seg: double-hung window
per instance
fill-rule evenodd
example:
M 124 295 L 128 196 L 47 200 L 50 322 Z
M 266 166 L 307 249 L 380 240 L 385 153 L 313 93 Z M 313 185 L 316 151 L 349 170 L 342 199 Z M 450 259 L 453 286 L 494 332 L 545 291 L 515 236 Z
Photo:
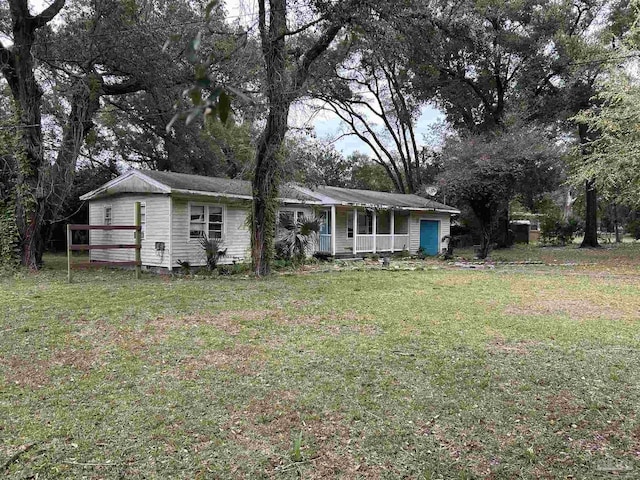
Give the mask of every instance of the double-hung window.
M 190 223 L 189 226 L 189 238 L 194 239 L 201 238 L 205 236 L 210 239 L 222 239 L 224 229 L 223 206 L 203 205 L 192 204 L 189 208 Z
M 146 225 L 146 203 L 141 203 L 140 206 L 140 213 L 141 239 L 143 240 L 145 239 Z
M 104 207 L 104 219 L 103 224 L 106 225 L 112 225 L 112 209 L 111 205 L 109 205 Z

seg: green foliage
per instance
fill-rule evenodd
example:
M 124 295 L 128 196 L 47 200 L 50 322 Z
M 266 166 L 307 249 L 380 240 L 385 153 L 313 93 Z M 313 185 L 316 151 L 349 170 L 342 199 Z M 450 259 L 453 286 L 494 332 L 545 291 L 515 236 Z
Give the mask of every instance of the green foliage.
M 575 156 L 573 181 L 577 184 L 582 184 L 587 180 L 594 179 L 598 190 L 604 193 L 611 199 L 623 204 L 640 207 L 640 127 L 640 85 L 623 73 L 616 73 L 607 81 L 603 90 L 596 98 L 603 104 L 597 109 L 585 110 L 575 117 L 576 121 L 585 124 L 593 134 L 594 139 Z
M 299 434 L 294 437 L 291 451 L 290 455 L 292 462 L 300 462 L 303 460 L 302 449 L 302 443 L 303 435 L 301 430 Z
M 515 127 L 509 130 L 492 135 L 469 135 L 450 139 L 443 150 L 443 155 L 446 159 L 440 181 L 443 190 L 457 205 L 470 207 L 479 225 L 481 236 L 481 259 L 486 256 L 493 240 L 500 209 L 504 209 L 517 193 L 529 198 L 528 203 L 532 203 L 546 192 L 556 187 L 562 168 L 557 161 L 563 151 L 548 138 L 544 129 L 532 127 Z
M 314 216 L 300 215 L 297 220 L 290 216 L 281 215 L 278 226 L 280 231 L 276 244 L 276 257 L 281 259 L 290 260 L 303 261 L 312 246 L 317 239 L 321 226 L 321 220 Z
M 231 264 L 219 265 L 217 267 L 219 274 L 224 276 L 239 275 L 248 275 L 251 271 L 251 264 L 242 262 L 240 263 L 235 263 Z
M 218 261 L 226 255 L 227 249 L 222 249 L 223 245 L 223 241 L 220 239 L 208 238 L 205 234 L 200 238 L 199 242 L 205 253 L 207 265 L 207 268 L 211 271 L 216 270 L 218 263 Z
M 626 229 L 627 233 L 631 234 L 635 240 L 640 240 L 640 220 L 634 220 L 627 223 Z
M 540 227 L 541 229 L 541 241 L 546 244 L 561 245 L 566 245 L 571 243 L 581 228 L 581 222 L 574 216 L 565 221 L 559 211 L 547 213 L 542 219 Z
M 190 262 L 185 260 L 185 261 L 178 259 L 176 263 L 180 266 L 182 274 L 189 275 L 191 274 L 191 264 Z
M 15 206 L 11 203 L 6 203 L 0 202 L 0 270 L 7 269 L 14 269 L 19 263 L 20 259 L 19 234 L 16 222 Z

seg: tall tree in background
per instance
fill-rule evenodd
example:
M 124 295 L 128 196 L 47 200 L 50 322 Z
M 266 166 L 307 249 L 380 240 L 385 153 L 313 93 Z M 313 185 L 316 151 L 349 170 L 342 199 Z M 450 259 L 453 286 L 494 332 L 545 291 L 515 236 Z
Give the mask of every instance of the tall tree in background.
M 268 108 L 265 126 L 257 142 L 256 160 L 253 182 L 252 234 L 251 238 L 253 269 L 257 276 L 269 274 L 273 252 L 276 221 L 276 200 L 278 195 L 281 148 L 288 126 L 289 109 L 293 101 L 301 96 L 313 65 L 322 54 L 327 51 L 340 32 L 360 8 L 364 8 L 364 2 L 347 1 L 335 5 L 319 2 L 309 5 L 302 2 L 288 5 L 286 0 L 258 0 L 259 16 L 258 22 L 264 66 L 264 89 Z M 295 4 L 300 10 L 294 15 L 304 23 L 293 28 L 288 28 L 287 19 L 294 9 Z M 294 40 L 290 46 L 289 38 Z
M 423 183 L 422 173 L 424 169 L 423 161 L 430 159 L 423 154 L 416 128 L 416 124 L 423 101 L 418 100 L 413 93 L 412 73 L 408 67 L 408 59 L 405 54 L 409 40 L 394 28 L 393 24 L 383 18 L 395 18 L 390 14 L 358 26 L 365 32 L 355 37 L 354 41 L 343 46 L 343 58 L 335 68 L 335 72 L 316 82 L 313 95 L 324 102 L 325 108 L 337 116 L 346 126 L 345 136 L 354 136 L 366 144 L 373 153 L 372 160 L 384 169 L 398 192 L 407 193 L 418 192 Z M 396 10 L 393 16 L 402 16 L 401 12 Z

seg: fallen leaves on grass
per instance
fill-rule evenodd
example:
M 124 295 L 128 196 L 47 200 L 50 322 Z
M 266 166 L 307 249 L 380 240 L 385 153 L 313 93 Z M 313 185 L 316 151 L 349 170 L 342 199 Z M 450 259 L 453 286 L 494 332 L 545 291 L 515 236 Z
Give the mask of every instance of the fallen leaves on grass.
M 349 425 L 343 416 L 335 412 L 314 412 L 307 408 L 297 405 L 297 393 L 290 391 L 277 391 L 269 394 L 263 398 L 251 400 L 248 405 L 232 412 L 226 428 L 232 433 L 231 438 L 234 443 L 244 448 L 249 457 L 257 453 L 268 458 L 270 466 L 265 473 L 271 477 L 276 477 L 282 471 L 291 467 L 292 463 L 288 455 L 294 434 L 302 435 L 301 455 L 304 461 L 300 463 L 303 478 L 316 479 L 340 477 L 345 479 L 360 478 L 380 478 L 381 468 L 368 466 L 357 459 L 353 452 L 355 445 L 351 438 Z
M 96 353 L 90 350 L 68 348 L 54 351 L 49 358 L 36 359 L 29 357 L 14 356 L 7 358 L 0 358 L 0 365 L 5 371 L 4 375 L 7 383 L 14 384 L 23 387 L 34 389 L 41 388 L 50 384 L 52 379 L 51 376 L 52 370 L 63 367 L 73 368 L 81 373 L 86 373 L 90 371 L 96 360 Z

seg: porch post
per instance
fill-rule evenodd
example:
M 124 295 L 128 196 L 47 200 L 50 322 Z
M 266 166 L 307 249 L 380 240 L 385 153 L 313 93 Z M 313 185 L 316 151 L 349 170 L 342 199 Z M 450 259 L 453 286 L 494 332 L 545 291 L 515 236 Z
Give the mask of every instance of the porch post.
M 331 218 L 331 255 L 334 256 L 336 255 L 336 209 L 335 205 L 332 205 L 331 208 L 331 214 L 330 212 Z
M 357 240 L 358 224 L 357 226 L 358 220 L 358 214 L 357 207 L 354 207 L 353 214 L 353 254 L 355 255 L 357 251 Z
M 376 246 L 377 226 L 377 212 L 374 208 L 372 218 L 372 224 L 373 244 L 373 252 L 375 255 L 376 251 Z
M 395 250 L 395 237 L 394 239 L 395 233 L 395 210 L 391 208 L 390 213 L 390 223 L 391 245 L 391 252 L 393 253 Z

